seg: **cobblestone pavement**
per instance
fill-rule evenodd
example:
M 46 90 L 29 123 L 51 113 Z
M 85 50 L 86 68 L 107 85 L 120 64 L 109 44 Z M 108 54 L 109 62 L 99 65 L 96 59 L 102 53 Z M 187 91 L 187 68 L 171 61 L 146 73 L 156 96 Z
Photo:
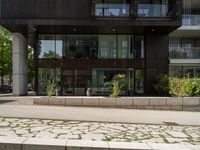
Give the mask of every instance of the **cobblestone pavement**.
M 28 119 L 6 118 L 0 118 L 0 136 L 25 137 L 46 138 L 69 139 L 78 139 L 102 141 L 132 142 L 132 141 L 136 142 L 167 143 L 172 143 L 170 144 L 179 143 L 192 144 L 196 145 L 200 145 L 200 127 L 183 126 L 151 125 L 132 124 L 110 123 L 87 122 L 73 121 L 60 121 L 50 120 Z

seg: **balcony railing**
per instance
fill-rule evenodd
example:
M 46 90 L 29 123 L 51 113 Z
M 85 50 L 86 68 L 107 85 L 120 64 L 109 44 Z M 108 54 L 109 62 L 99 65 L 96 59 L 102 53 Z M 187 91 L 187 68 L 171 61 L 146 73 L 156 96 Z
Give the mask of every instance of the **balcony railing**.
M 200 15 L 183 15 L 182 24 L 185 26 L 200 26 Z
M 170 48 L 169 54 L 170 58 L 179 59 L 200 59 L 200 47 L 184 48 L 176 47 L 178 48 Z
M 168 5 L 164 4 L 138 4 L 138 13 L 137 11 L 138 17 L 167 17 L 168 15 Z
M 95 16 L 100 17 L 126 17 L 130 16 L 130 5 L 128 4 L 95 4 Z

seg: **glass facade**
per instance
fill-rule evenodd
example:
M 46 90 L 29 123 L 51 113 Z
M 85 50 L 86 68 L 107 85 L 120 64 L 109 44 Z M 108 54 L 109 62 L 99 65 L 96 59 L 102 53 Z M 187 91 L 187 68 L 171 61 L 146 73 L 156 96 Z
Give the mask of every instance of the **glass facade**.
M 134 61 L 134 59 L 144 59 L 144 40 L 143 36 L 123 35 L 39 35 L 39 54 L 38 56 L 39 60 L 48 60 L 54 58 L 65 61 L 66 60 L 78 61 L 81 60 L 97 60 L 96 62 L 100 67 L 93 67 L 91 68 L 86 66 L 83 68 L 76 66 L 75 67 L 71 66 L 71 69 L 67 69 L 60 64 L 60 67 L 56 68 L 48 68 L 40 67 L 38 71 L 38 93 L 41 95 L 45 95 L 47 91 L 46 90 L 49 80 L 55 79 L 57 83 L 60 95 L 75 95 L 79 96 L 86 95 L 88 89 L 90 88 L 92 91 L 92 95 L 110 95 L 112 91 L 112 84 L 115 79 L 119 80 L 121 90 L 119 95 L 125 95 L 144 94 L 144 74 L 142 70 L 134 69 L 134 65 L 131 69 L 130 67 L 116 68 L 109 67 L 110 63 L 106 66 L 107 65 L 101 65 L 101 60 L 109 60 L 109 63 L 113 61 L 117 64 L 117 60 L 127 60 Z M 74 64 L 67 64 L 68 67 Z M 51 60 L 53 65 L 54 61 L 55 60 Z
M 170 38 L 170 44 L 169 42 L 170 52 L 169 51 L 170 58 L 174 58 L 191 59 L 200 58 L 200 39 L 198 38 Z
M 61 58 L 63 54 L 62 53 L 64 46 L 65 38 L 61 36 L 57 35 L 39 35 L 38 49 L 39 57 L 40 58 Z
M 139 17 L 165 17 L 170 16 L 170 12 L 171 14 L 173 10 L 172 9 L 169 4 L 171 4 L 171 1 L 169 0 L 139 0 L 138 3 L 137 8 L 138 6 L 138 12 L 137 12 Z
M 185 66 L 176 66 L 174 67 L 170 67 L 169 70 L 169 74 L 175 76 L 187 76 L 189 75 L 191 77 L 200 77 L 200 67 Z
M 48 82 L 54 80 L 59 87 L 61 80 L 61 70 L 58 68 L 39 68 L 38 73 L 38 93 L 41 95 L 47 95 L 47 90 Z
M 39 50 L 39 58 L 47 59 L 52 58 L 61 58 L 63 57 L 69 59 L 80 58 L 103 59 L 127 59 L 140 58 L 144 58 L 144 41 L 143 36 L 121 35 L 48 35 L 42 34 L 44 35 L 39 35 L 39 40 L 38 44 Z
M 130 16 L 130 1 L 132 0 L 96 0 L 95 3 L 95 16 L 100 17 L 126 17 Z

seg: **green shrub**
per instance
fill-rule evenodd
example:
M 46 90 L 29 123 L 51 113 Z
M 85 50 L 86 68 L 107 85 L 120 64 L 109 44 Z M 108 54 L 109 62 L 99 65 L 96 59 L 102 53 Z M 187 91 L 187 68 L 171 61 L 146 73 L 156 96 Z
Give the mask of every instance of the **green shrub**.
M 171 76 L 172 77 L 166 77 L 168 76 L 161 75 L 157 83 L 157 84 L 154 85 L 155 89 L 158 93 L 163 92 L 163 93 L 167 91 L 172 95 L 181 97 L 188 96 L 196 96 L 200 95 L 200 78 L 190 78 L 189 76 L 180 78 Z
M 56 81 L 54 80 L 49 80 L 47 88 L 47 93 L 49 97 L 50 95 L 50 97 L 56 94 L 57 84 L 56 86 Z
M 156 79 L 156 84 L 154 84 L 154 87 L 155 89 L 158 93 L 158 95 L 162 95 L 162 96 L 170 94 L 169 93 L 169 79 L 168 75 L 160 74 L 162 75 L 159 75 Z
M 116 97 L 120 94 L 120 90 L 119 81 L 117 80 L 116 79 L 113 83 L 113 88 L 112 92 L 111 97 Z

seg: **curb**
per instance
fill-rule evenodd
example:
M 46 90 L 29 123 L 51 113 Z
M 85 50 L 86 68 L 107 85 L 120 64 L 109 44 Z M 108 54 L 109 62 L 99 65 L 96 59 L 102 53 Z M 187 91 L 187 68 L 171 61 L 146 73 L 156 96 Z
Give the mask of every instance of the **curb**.
M 174 149 L 175 150 L 198 150 L 200 149 L 200 145 L 196 145 L 172 144 L 150 143 L 141 143 L 129 142 L 131 143 L 125 142 L 113 142 L 101 141 L 81 140 L 74 140 L 60 139 L 40 138 L 34 138 L 10 137 L 6 137 L 0 136 L 0 150 L 78 150 L 83 149 L 100 150 L 117 150 L 115 149 L 122 150 L 170 150 Z

